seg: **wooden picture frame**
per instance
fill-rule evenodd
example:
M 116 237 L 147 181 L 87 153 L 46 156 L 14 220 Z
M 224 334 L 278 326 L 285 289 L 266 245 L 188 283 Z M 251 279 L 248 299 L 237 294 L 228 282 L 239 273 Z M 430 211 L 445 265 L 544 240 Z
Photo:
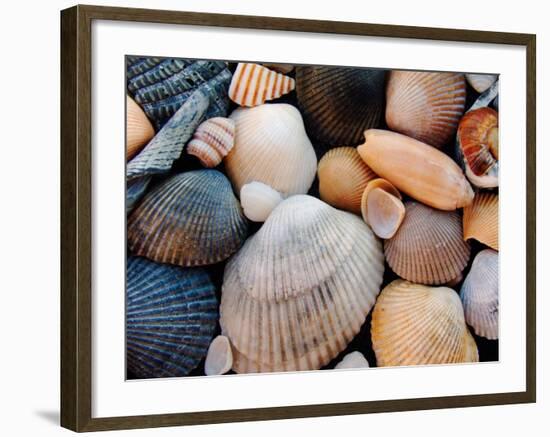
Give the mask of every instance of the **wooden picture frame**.
M 535 402 L 536 398 L 536 282 L 536 236 L 535 231 L 536 209 L 535 189 L 536 179 L 535 145 L 536 139 L 536 36 L 525 34 L 325 21 L 154 10 L 85 6 L 76 6 L 61 12 L 61 285 L 61 425 L 77 432 L 152 427 L 343 415 Z M 104 418 L 92 418 L 92 333 L 91 324 L 92 300 L 91 273 L 92 251 L 91 177 L 92 169 L 91 144 L 91 70 L 92 48 L 91 25 L 93 20 L 107 20 L 292 31 L 384 37 L 514 45 L 526 47 L 527 106 L 526 129 L 527 176 L 526 297 L 526 388 L 525 392 L 424 398 L 252 409 L 186 413 Z

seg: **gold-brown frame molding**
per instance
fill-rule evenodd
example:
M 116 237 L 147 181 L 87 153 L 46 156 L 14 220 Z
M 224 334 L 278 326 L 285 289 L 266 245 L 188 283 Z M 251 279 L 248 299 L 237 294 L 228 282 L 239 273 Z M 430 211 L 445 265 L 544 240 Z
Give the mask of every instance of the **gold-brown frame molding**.
M 90 6 L 78 5 L 61 12 L 61 425 L 77 432 L 168 426 L 344 415 L 536 402 L 536 35 L 527 34 L 326 21 L 265 17 Z M 92 196 L 91 117 L 91 25 L 93 20 L 108 20 L 305 32 L 500 44 L 524 46 L 526 50 L 527 133 L 526 210 L 527 229 L 526 242 L 526 391 L 520 392 L 312 405 L 169 414 L 92 418 L 92 329 L 91 263 L 92 259 L 91 232 L 92 227 L 91 200 Z

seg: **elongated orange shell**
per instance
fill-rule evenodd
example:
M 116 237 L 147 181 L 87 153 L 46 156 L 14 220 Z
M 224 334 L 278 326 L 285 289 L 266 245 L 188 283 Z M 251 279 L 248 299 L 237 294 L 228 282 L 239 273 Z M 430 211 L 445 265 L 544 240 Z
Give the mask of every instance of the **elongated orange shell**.
M 228 94 L 231 100 L 240 105 L 250 107 L 257 106 L 262 104 L 269 100 L 273 100 L 291 92 L 295 87 L 295 83 L 294 79 L 277 72 L 271 70 L 258 64 L 250 63 L 239 63 L 231 81 Z
M 153 137 L 155 134 L 154 128 L 142 109 L 133 99 L 127 96 L 126 115 L 126 159 L 127 161 L 134 157 Z
M 464 236 L 464 241 L 472 238 L 490 247 L 495 250 L 499 251 L 499 199 L 498 194 L 484 191 L 480 191 L 476 195 L 473 202 L 470 206 L 464 208 L 463 220 Z
M 466 325 L 461 300 L 455 291 L 446 287 L 429 287 L 397 279 L 385 287 L 379 296 L 373 311 L 371 330 L 373 347 L 378 367 L 477 362 L 479 358 L 476 344 Z
M 376 174 L 392 183 L 396 188 L 414 198 L 432 207 L 444 210 L 452 210 L 466 206 L 473 200 L 474 192 L 459 166 L 448 156 L 433 147 L 411 138 L 394 132 L 384 130 L 370 129 L 365 132 L 365 143 L 357 148 L 360 155 L 365 162 Z
M 386 122 L 389 128 L 435 147 L 440 148 L 451 140 L 456 131 L 460 118 L 464 111 L 466 96 L 466 84 L 463 74 L 402 71 L 392 71 L 389 76 L 386 95 Z
M 234 121 L 228 118 L 220 117 L 217 117 L 207 120 L 198 126 L 191 140 L 187 146 L 187 153 L 196 156 L 206 168 L 216 167 L 234 146 L 235 126 Z
M 319 191 L 321 199 L 335 207 L 359 214 L 361 211 L 361 197 L 368 182 L 376 178 L 376 174 L 363 162 L 356 149 L 352 147 L 339 147 L 329 150 L 323 157 L 319 163 L 317 172 L 319 180 Z
M 437 210 L 417 202 L 409 201 L 405 203 L 406 214 L 403 222 L 393 237 L 385 241 L 385 253 L 388 264 L 395 273 L 401 277 L 415 283 L 440 285 L 446 283 L 457 277 L 464 269 L 469 261 L 470 253 L 470 245 L 462 239 L 462 225 L 459 213 L 455 211 L 449 212 Z

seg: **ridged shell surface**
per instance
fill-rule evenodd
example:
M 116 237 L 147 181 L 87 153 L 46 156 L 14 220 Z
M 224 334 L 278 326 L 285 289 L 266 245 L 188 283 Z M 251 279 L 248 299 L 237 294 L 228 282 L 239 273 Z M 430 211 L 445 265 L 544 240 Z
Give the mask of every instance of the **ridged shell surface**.
M 394 272 L 402 278 L 416 283 L 437 285 L 446 283 L 454 279 L 461 273 L 468 263 L 470 254 L 470 245 L 463 240 L 461 219 L 459 213 L 455 211 L 449 212 L 437 210 L 417 202 L 409 201 L 405 203 L 406 214 L 403 222 L 393 237 L 385 241 L 385 254 L 389 265 Z
M 234 121 L 228 118 L 216 117 L 205 121 L 198 126 L 187 146 L 187 153 L 197 157 L 205 167 L 210 168 L 217 166 L 234 146 L 235 126 Z
M 440 148 L 450 141 L 456 131 L 460 118 L 464 111 L 466 96 L 466 86 L 463 74 L 402 71 L 392 71 L 389 75 L 386 96 L 386 123 L 390 129 L 399 132 L 435 147 Z
M 495 250 L 499 251 L 499 198 L 498 194 L 485 191 L 479 191 L 476 195 L 472 204 L 464 209 L 463 219 L 464 239 L 467 240 L 472 238 Z
M 400 280 L 396 280 L 386 286 L 379 296 L 373 311 L 371 330 L 373 347 L 378 367 L 477 362 L 479 358 L 476 344 L 466 325 L 462 305 L 458 294 L 452 289 L 445 287 L 429 287 Z
M 485 249 L 478 253 L 475 258 L 471 268 L 461 288 L 460 295 L 463 305 L 467 324 L 471 326 L 477 335 L 493 340 L 498 339 L 499 323 L 499 253 L 491 249 Z
M 146 194 L 143 199 L 128 217 L 128 245 L 132 253 L 160 262 L 184 266 L 207 265 L 223 261 L 239 249 L 247 236 L 248 223 L 242 212 L 241 206 L 235 197 L 229 182 L 223 174 L 215 170 L 198 170 L 174 175 Z
M 239 63 L 233 75 L 228 94 L 230 99 L 234 102 L 242 106 L 251 107 L 261 105 L 267 101 L 276 99 L 294 90 L 295 86 L 295 81 L 290 77 L 271 70 L 258 64 L 250 63 Z
M 304 118 L 308 134 L 319 144 L 326 147 L 345 146 L 353 146 L 361 143 L 363 132 L 367 129 L 379 126 L 384 116 L 384 93 L 385 71 L 381 70 L 362 69 L 341 67 L 307 66 L 297 66 L 296 71 L 296 91 L 299 105 Z
M 304 128 L 302 117 L 296 108 L 287 104 L 265 104 L 252 108 L 240 108 L 234 111 L 230 117 L 235 123 L 235 146 L 225 159 L 225 168 L 236 192 L 240 192 L 243 185 L 254 181 L 261 182 L 280 192 L 284 196 L 307 193 L 315 177 L 317 162 L 315 152 Z
M 218 305 L 215 294 L 215 288 L 206 270 L 199 268 L 184 268 L 151 262 L 143 258 L 129 256 L 127 263 L 127 296 L 126 325 L 127 368 L 133 378 L 177 377 L 186 375 L 195 368 L 206 355 L 207 349 L 215 331 L 218 315 Z
M 466 78 L 468 82 L 478 93 L 482 93 L 489 89 L 496 81 L 498 79 L 498 75 L 494 74 L 465 74 Z
M 153 126 L 143 111 L 131 97 L 127 96 L 126 103 L 126 159 L 129 160 L 139 152 L 151 139 L 155 133 Z
M 358 332 L 373 305 L 380 288 L 384 267 L 384 261 L 380 243 L 369 228 L 359 217 L 344 211 L 340 211 L 313 197 L 298 194 L 283 201 L 272 213 L 260 229 L 227 264 L 224 275 L 220 316 L 221 331 L 232 342 L 234 357 L 233 369 L 240 373 L 319 369 L 340 353 Z

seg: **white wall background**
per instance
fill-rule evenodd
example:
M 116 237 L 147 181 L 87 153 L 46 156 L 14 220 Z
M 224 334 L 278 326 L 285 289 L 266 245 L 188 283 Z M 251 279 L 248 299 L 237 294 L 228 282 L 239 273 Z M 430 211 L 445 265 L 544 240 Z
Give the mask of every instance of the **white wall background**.
M 68 431 L 58 428 L 59 368 L 59 15 L 59 10 L 73 5 L 72 1 L 56 0 L 47 2 L 30 0 L 3 4 L 0 29 L 2 45 L 0 109 L 1 115 L 0 154 L 0 316 L 0 431 L 3 436 L 47 436 L 68 435 Z M 131 431 L 124 435 L 160 436 L 187 435 L 207 437 L 221 434 L 248 436 L 270 436 L 308 434 L 319 436 L 339 436 L 346 432 L 361 435 L 455 436 L 472 435 L 516 436 L 526 434 L 532 436 L 547 435 L 550 421 L 549 383 L 544 371 L 550 361 L 550 350 L 546 340 L 550 325 L 544 317 L 550 310 L 545 292 L 550 282 L 544 271 L 548 264 L 542 248 L 550 242 L 544 223 L 550 219 L 544 187 L 548 182 L 543 168 L 550 163 L 543 147 L 548 134 L 548 102 L 550 95 L 545 79 L 549 74 L 547 42 L 550 36 L 544 2 L 527 0 L 516 2 L 465 0 L 453 5 L 445 2 L 397 0 L 381 2 L 361 2 L 356 0 L 312 1 L 281 0 L 271 3 L 249 0 L 156 0 L 112 0 L 107 2 L 95 0 L 95 4 L 321 19 L 537 33 L 538 165 L 538 404 L 525 405 L 279 421 Z

